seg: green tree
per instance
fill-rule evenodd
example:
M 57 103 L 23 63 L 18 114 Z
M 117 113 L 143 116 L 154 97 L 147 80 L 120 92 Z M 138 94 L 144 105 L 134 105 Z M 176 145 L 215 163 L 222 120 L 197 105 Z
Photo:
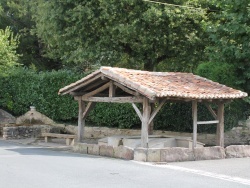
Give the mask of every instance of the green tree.
M 215 21 L 209 24 L 207 28 L 211 42 L 207 49 L 209 55 L 210 61 L 215 62 L 220 66 L 220 64 L 227 64 L 231 67 L 230 72 L 235 79 L 234 84 L 238 87 L 250 93 L 250 36 L 250 5 L 249 0 L 243 0 L 239 1 L 231 0 L 222 0 L 218 1 L 213 1 L 219 11 L 214 12 L 213 14 Z M 211 71 L 215 71 L 212 68 Z
M 78 65 L 87 68 L 91 65 L 107 65 L 150 70 L 179 70 L 192 71 L 203 58 L 204 41 L 205 35 L 203 31 L 203 26 L 206 12 L 198 7 L 196 8 L 197 1 L 174 1 L 170 2 L 180 6 L 165 5 L 146 2 L 142 0 L 125 0 L 121 1 L 117 0 L 110 1 L 102 0 L 91 1 L 85 0 L 54 1 L 38 0 L 33 7 L 33 18 L 36 25 L 35 32 L 43 43 L 46 56 L 53 59 L 60 59 L 66 65 Z M 186 7 L 191 6 L 192 8 Z
M 18 60 L 19 56 L 16 52 L 16 51 L 18 44 L 18 36 L 14 36 L 12 31 L 11 31 L 9 27 L 8 27 L 4 30 L 0 29 L 0 74 L 5 74 L 5 71 L 10 68 L 18 64 Z
M 2 11 L 0 11 L 0 29 L 5 29 L 8 25 L 14 33 L 19 35 L 19 40 L 20 42 L 17 49 L 17 52 L 22 55 L 19 60 L 24 66 L 35 66 L 37 70 L 52 69 L 56 69 L 60 68 L 60 63 L 55 60 L 53 61 L 43 56 L 42 50 L 43 46 L 35 35 L 33 35 L 31 31 L 35 24 L 32 20 L 32 14 L 31 9 L 32 5 L 36 0 L 32 1 L 22 0 L 0 0 L 0 6 L 2 6 Z

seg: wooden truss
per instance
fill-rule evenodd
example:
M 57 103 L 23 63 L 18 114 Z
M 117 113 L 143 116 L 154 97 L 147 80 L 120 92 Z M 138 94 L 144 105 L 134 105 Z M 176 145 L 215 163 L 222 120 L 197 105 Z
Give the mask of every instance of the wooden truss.
M 197 147 L 196 146 L 197 140 L 197 125 L 210 124 L 217 124 L 217 137 L 216 142 L 218 146 L 224 146 L 224 103 L 229 102 L 225 100 L 201 100 L 189 98 L 160 98 L 150 99 L 146 96 L 144 96 L 138 92 L 133 90 L 130 88 L 115 81 L 109 79 L 109 78 L 98 75 L 96 78 L 94 78 L 87 83 L 82 84 L 73 89 L 69 90 L 70 94 L 74 96 L 75 100 L 77 100 L 79 105 L 78 126 L 78 136 L 77 138 L 78 142 L 82 142 L 84 135 L 84 129 L 86 117 L 93 108 L 97 102 L 120 103 L 131 103 L 135 111 L 140 119 L 142 124 L 141 131 L 141 146 L 147 149 L 148 145 L 148 135 L 152 134 L 153 126 L 153 121 L 155 117 L 159 111 L 167 101 L 173 102 L 178 101 L 183 101 L 187 102 L 192 101 L 193 129 L 193 148 Z M 205 104 L 215 120 L 207 121 L 197 121 L 197 114 L 198 116 L 197 109 L 198 103 L 204 102 Z M 217 112 L 214 111 L 209 104 L 215 103 L 219 106 Z M 97 78 L 101 78 L 99 82 L 94 82 Z M 116 92 L 119 90 L 123 92 L 122 95 Z M 139 105 L 142 105 L 141 112 Z M 81 87 L 85 87 L 82 91 Z

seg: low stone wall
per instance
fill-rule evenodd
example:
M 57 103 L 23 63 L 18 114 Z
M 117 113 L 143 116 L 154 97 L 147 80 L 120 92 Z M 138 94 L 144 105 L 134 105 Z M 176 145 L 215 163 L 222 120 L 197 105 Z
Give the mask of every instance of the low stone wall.
M 60 124 L 52 125 L 35 125 L 19 126 L 8 124 L 0 125 L 0 135 L 7 139 L 14 139 L 31 137 L 35 137 L 41 135 L 36 132 L 40 129 L 45 132 L 62 133 L 66 133 L 73 134 L 77 135 L 77 126 Z M 101 139 L 109 136 L 120 135 L 133 136 L 137 136 L 141 134 L 141 130 L 127 129 L 121 129 L 102 127 L 85 127 L 84 132 L 84 137 L 87 138 Z M 240 124 L 240 127 L 235 127 L 231 130 L 225 133 L 225 145 L 244 145 L 249 144 L 250 140 L 250 120 L 248 123 Z M 197 136 L 197 140 L 209 146 L 215 145 L 216 138 L 216 134 L 200 134 L 200 132 Z M 192 133 L 186 133 L 166 131 L 154 130 L 153 135 L 171 136 L 192 137 Z
M 41 133 L 47 132 L 60 133 L 60 131 L 64 129 L 64 127 L 60 126 L 42 125 L 29 125 L 25 126 L 9 125 L 4 125 L 6 126 L 2 126 L 2 131 L 3 139 L 19 139 L 30 138 L 34 138 L 41 137 Z
M 85 127 L 84 134 L 84 138 L 89 138 L 100 139 L 105 137 L 117 135 L 136 136 L 141 134 L 141 130 L 127 129 L 119 129 L 103 127 Z M 250 125 L 248 126 L 243 126 L 235 127 L 231 130 L 225 133 L 224 137 L 225 139 L 225 145 L 236 145 L 249 144 L 250 138 Z M 198 133 L 197 136 L 197 140 L 209 146 L 217 145 L 216 144 L 216 135 L 214 134 L 204 134 Z M 192 137 L 192 133 L 185 133 L 179 132 L 165 131 L 155 130 L 154 132 L 153 130 L 153 135 L 174 136 L 188 137 Z M 68 125 L 65 128 L 66 131 L 72 134 L 77 134 L 77 126 Z
M 195 148 L 194 150 L 187 148 L 176 147 L 156 148 L 148 148 L 150 149 L 142 148 L 138 148 L 134 149 L 122 146 L 115 147 L 111 146 L 94 144 L 80 143 L 76 143 L 73 148 L 73 151 L 76 152 L 85 154 L 105 156 L 109 157 L 129 160 L 133 160 L 145 162 L 174 162 L 191 161 L 208 160 L 212 160 L 230 158 L 237 158 L 250 157 L 250 146 L 246 145 L 235 145 L 229 146 L 225 148 L 217 146 L 213 147 Z
M 76 152 L 85 154 L 96 155 L 105 156 L 115 158 L 117 158 L 129 160 L 133 160 L 134 156 L 134 150 L 131 148 L 121 146 L 115 147 L 103 145 L 93 144 L 80 143 L 76 143 L 73 148 L 73 151 Z

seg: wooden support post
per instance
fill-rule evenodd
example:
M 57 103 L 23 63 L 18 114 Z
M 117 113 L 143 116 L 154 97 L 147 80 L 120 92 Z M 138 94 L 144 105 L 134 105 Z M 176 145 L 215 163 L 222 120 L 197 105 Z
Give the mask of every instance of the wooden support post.
M 219 103 L 218 106 L 217 115 L 217 119 L 218 117 L 219 123 L 217 125 L 217 129 L 216 138 L 217 136 L 216 145 L 219 146 L 224 147 L 224 103 Z
M 192 103 L 192 107 L 193 121 L 193 143 L 192 148 L 193 150 L 196 146 L 197 142 L 197 101 L 193 101 Z
M 150 114 L 150 108 L 149 99 L 145 97 L 143 99 L 143 111 L 142 120 L 141 137 L 141 147 L 146 148 L 148 148 L 148 129 Z
M 109 97 L 115 97 L 115 87 L 112 80 L 111 82 L 110 80 L 109 85 L 110 83 L 109 88 Z
M 83 120 L 83 112 L 85 109 L 85 105 L 80 96 L 78 99 L 79 110 L 78 119 L 78 130 L 77 141 L 79 142 L 83 141 L 84 134 L 85 118 Z
M 150 123 L 149 121 L 148 129 L 148 133 L 149 135 L 153 135 L 154 124 L 153 119 Z M 154 111 L 155 104 L 153 102 L 150 106 L 150 112 Z

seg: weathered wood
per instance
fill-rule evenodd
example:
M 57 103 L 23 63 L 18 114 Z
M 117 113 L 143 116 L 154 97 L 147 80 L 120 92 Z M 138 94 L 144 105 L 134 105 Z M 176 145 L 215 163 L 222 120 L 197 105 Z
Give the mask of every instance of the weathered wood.
M 78 89 L 83 87 L 87 85 L 100 78 L 101 76 L 101 74 L 99 74 L 90 79 L 82 83 L 77 86 L 75 86 L 62 94 L 63 95 L 67 94 Z
M 116 82 L 114 82 L 114 86 L 115 85 L 121 89 L 125 92 L 135 96 L 138 96 L 139 94 L 139 93 L 128 88 L 127 88 L 121 84 L 120 84 Z
M 79 97 L 84 95 L 88 93 L 84 91 L 80 91 L 82 92 L 70 92 L 70 96 L 71 95 L 75 97 Z
M 194 149 L 196 147 L 197 143 L 197 101 L 192 101 L 192 105 L 193 119 L 193 143 L 192 148 Z
M 144 96 L 143 103 L 143 113 L 142 120 L 141 137 L 141 147 L 146 148 L 148 148 L 148 129 L 150 114 L 150 106 L 149 99 L 145 97 Z
M 143 99 L 142 97 L 82 97 L 83 102 L 84 101 L 95 102 L 102 102 L 119 103 L 142 103 Z
M 105 81 L 109 80 L 110 79 L 105 76 L 103 75 L 102 74 L 101 79 Z
M 51 138 L 62 138 L 66 139 L 66 145 L 74 145 L 74 140 L 76 137 L 75 135 L 65 134 L 49 133 L 42 133 L 42 136 L 45 137 L 45 141 L 46 143 L 51 141 Z
M 115 97 L 115 87 L 113 81 L 110 81 L 109 84 L 109 97 Z
M 210 121 L 198 121 L 197 124 L 216 124 L 220 122 L 217 120 L 212 120 Z
M 161 101 L 159 105 L 153 112 L 149 120 L 149 124 L 152 122 L 154 118 L 162 107 L 165 103 L 167 99 L 163 99 L 163 101 Z
M 153 135 L 154 126 L 154 122 L 152 119 L 148 126 L 148 133 L 149 135 Z M 153 103 L 151 103 L 150 106 L 151 107 L 150 112 L 152 112 L 155 110 L 155 104 Z M 151 114 L 152 117 L 152 113 Z
M 68 138 L 72 138 L 73 139 L 77 137 L 75 135 L 67 134 L 52 133 L 42 133 L 42 137 L 46 137 L 57 138 L 66 138 L 64 139 Z
M 82 142 L 83 141 L 84 133 L 85 119 L 83 119 L 83 111 L 85 110 L 85 106 L 84 101 L 80 100 L 82 99 L 80 97 L 78 100 L 79 111 L 78 116 L 78 129 L 77 140 L 78 142 Z
M 205 103 L 205 105 L 210 112 L 212 116 L 216 119 L 217 119 L 217 115 L 216 114 L 212 108 L 209 104 Z
M 109 82 L 100 87 L 92 91 L 87 93 L 88 94 L 83 95 L 82 98 L 86 98 L 91 96 L 95 96 L 94 95 L 99 93 L 103 91 L 108 88 L 109 88 L 110 84 Z
M 101 80 L 97 80 L 99 81 L 90 84 L 83 89 L 86 91 L 94 89 L 92 88 L 97 88 L 105 83 L 107 83 L 107 81 Z
M 140 110 L 138 108 L 133 102 L 132 105 L 137 114 L 141 121 L 142 121 L 142 114 Z
M 217 139 L 216 142 L 217 146 L 225 147 L 224 146 L 224 103 L 219 103 L 218 106 L 217 115 L 219 122 L 217 125 L 217 131 L 216 135 Z
M 96 104 L 95 102 L 89 102 L 84 112 L 83 113 L 83 118 L 82 116 L 83 119 L 87 117 L 90 112 L 94 107 Z

